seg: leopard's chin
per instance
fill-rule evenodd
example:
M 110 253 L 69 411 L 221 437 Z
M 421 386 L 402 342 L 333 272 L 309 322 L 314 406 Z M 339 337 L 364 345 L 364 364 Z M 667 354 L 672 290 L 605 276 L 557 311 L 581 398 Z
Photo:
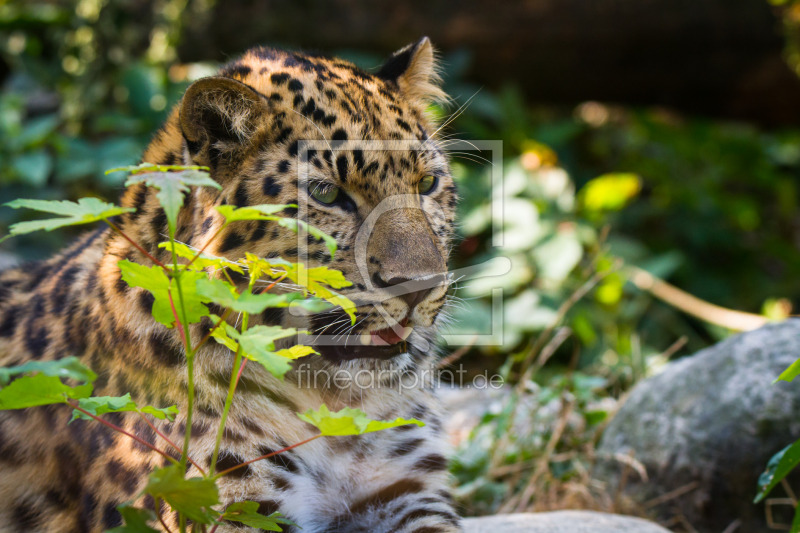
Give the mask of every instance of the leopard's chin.
M 387 360 L 408 352 L 409 347 L 406 341 L 413 328 L 407 327 L 408 321 L 405 317 L 393 327 L 388 327 L 377 331 L 364 332 L 359 335 L 350 334 L 338 339 L 334 343 L 316 346 L 318 352 L 329 361 L 338 362 L 357 359 L 368 358 Z
M 339 362 L 367 358 L 387 360 L 408 352 L 408 344 L 404 341 L 395 344 L 385 345 L 360 345 L 356 339 L 355 343 L 315 346 L 320 355 L 330 362 Z

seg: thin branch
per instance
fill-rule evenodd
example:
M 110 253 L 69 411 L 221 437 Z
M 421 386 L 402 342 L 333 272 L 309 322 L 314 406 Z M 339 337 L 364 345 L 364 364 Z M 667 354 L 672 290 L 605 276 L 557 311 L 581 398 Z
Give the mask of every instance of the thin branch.
M 257 294 L 263 293 L 268 291 L 272 289 L 274 287 L 288 275 L 288 272 L 286 272 L 270 284 L 264 288 L 260 290 Z
M 183 325 L 176 308 L 174 302 L 171 291 L 168 291 L 169 300 L 170 304 L 176 323 L 176 327 L 178 330 L 182 341 L 184 346 L 187 346 L 187 340 Z
M 173 448 L 182 455 L 182 449 L 178 446 L 163 433 L 153 424 L 148 420 L 144 413 L 139 412 L 140 417 L 144 420 L 147 425 L 159 436 L 163 439 Z M 193 465 L 205 476 L 206 474 L 205 470 L 189 457 L 188 461 Z
M 117 226 L 113 223 L 107 219 L 103 219 L 113 230 L 125 239 L 138 250 L 152 261 L 157 265 L 163 268 L 166 268 L 164 264 L 152 255 L 129 237 Z
M 706 322 L 736 331 L 750 331 L 761 327 L 768 323 L 768 319 L 764 316 L 725 308 L 700 299 L 654 276 L 645 270 L 630 266 L 630 280 L 636 287 L 649 293 L 671 306 Z
M 175 464 L 179 464 L 179 462 L 163 451 L 150 444 L 139 437 L 128 432 L 120 427 L 101 418 L 80 407 L 76 401 L 72 400 L 68 400 L 69 405 L 73 407 L 76 410 L 83 413 L 88 416 L 113 430 L 123 434 L 131 438 L 146 447 L 158 453 L 174 463 Z
M 284 448 L 270 453 L 256 458 L 232 467 L 218 473 L 215 477 L 216 479 L 245 466 L 260 460 L 266 459 L 312 441 L 323 436 L 321 433 L 310 438 Z
M 165 522 L 162 515 L 161 510 L 161 500 L 157 498 L 154 501 L 154 506 L 156 510 L 157 516 L 159 521 L 164 528 L 167 533 L 172 533 L 172 531 Z

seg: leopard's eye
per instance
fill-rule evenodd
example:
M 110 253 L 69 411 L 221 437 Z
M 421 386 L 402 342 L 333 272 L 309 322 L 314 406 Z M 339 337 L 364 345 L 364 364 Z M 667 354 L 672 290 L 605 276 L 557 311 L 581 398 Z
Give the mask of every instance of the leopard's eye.
M 317 183 L 313 183 L 308 186 L 308 193 L 315 199 L 323 204 L 329 205 L 334 203 L 339 196 L 340 190 L 338 187 L 326 184 Z
M 437 181 L 437 177 L 430 175 L 425 175 L 417 184 L 417 189 L 418 193 L 423 194 L 427 194 L 431 192 L 435 188 Z

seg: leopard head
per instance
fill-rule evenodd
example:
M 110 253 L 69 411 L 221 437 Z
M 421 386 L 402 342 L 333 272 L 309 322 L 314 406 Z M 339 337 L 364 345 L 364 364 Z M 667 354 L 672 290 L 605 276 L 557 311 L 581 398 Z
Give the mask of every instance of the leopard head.
M 258 47 L 222 69 L 219 76 L 202 79 L 191 85 L 164 130 L 152 143 L 144 160 L 166 162 L 177 153 L 183 164 L 206 165 L 223 190 L 197 190 L 190 209 L 184 209 L 177 238 L 198 247 L 203 247 L 224 223 L 213 207 L 219 205 L 297 204 L 281 214 L 299 217 L 337 239 L 339 248 L 333 258 L 323 243 L 310 237 L 300 242 L 294 232 L 266 222 L 236 222 L 214 237 L 206 251 L 237 260 L 248 252 L 264 257 L 282 257 L 290 261 L 305 260 L 311 267 L 323 265 L 342 271 L 353 286 L 338 291 L 358 304 L 355 324 L 338 309 L 306 317 L 279 310 L 268 310 L 262 321 L 304 327 L 312 332 L 304 341 L 314 345 L 320 355 L 312 357 L 323 365 L 359 364 L 371 368 L 415 363 L 432 352 L 433 331 L 446 300 L 448 252 L 452 236 L 456 193 L 445 153 L 437 141 L 433 120 L 425 113 L 429 103 L 445 98 L 439 86 L 431 43 L 425 38 L 393 54 L 375 74 L 366 73 L 346 61 Z

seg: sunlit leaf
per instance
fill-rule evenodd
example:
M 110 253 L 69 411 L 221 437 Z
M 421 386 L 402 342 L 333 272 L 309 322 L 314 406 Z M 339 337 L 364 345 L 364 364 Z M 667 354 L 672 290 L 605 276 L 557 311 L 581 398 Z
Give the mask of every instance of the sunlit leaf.
M 236 329 L 222 321 L 217 315 L 212 314 L 208 315 L 214 324 L 220 323 L 220 327 L 214 328 L 211 332 L 211 337 L 215 339 L 220 344 L 221 344 L 233 352 L 238 351 L 238 343 L 229 336 L 228 329 Z
M 239 264 L 225 258 L 217 257 L 208 254 L 202 253 L 198 256 L 199 252 L 182 243 L 166 241 L 158 244 L 159 247 L 175 253 L 178 257 L 190 260 L 193 260 L 191 268 L 195 270 L 203 270 L 207 268 L 211 268 L 215 270 L 227 268 L 243 275 L 243 270 Z
M 632 174 L 618 173 L 620 174 L 606 174 L 589 181 L 580 191 L 579 196 L 583 206 L 590 211 L 614 211 L 622 208 L 641 191 L 641 181 L 638 175 Z
M 259 503 L 250 501 L 243 501 L 230 504 L 219 519 L 240 522 L 248 526 L 256 528 L 266 531 L 275 531 L 279 532 L 283 530 L 278 524 L 291 525 L 297 525 L 292 522 L 282 517 L 281 513 L 275 512 L 268 516 L 263 515 L 258 513 Z
M 800 373 L 800 359 L 796 359 L 786 370 L 784 370 L 775 381 L 783 381 L 790 382 L 797 377 Z
M 282 357 L 289 359 L 296 359 L 313 354 L 318 354 L 312 347 L 303 345 L 296 345 L 286 349 L 277 350 L 275 353 Z
M 370 420 L 362 410 L 348 408 L 344 408 L 337 412 L 331 412 L 324 403 L 317 411 L 309 410 L 302 414 L 298 414 L 299 418 L 317 427 L 323 436 L 333 436 L 356 435 L 412 424 L 423 426 L 423 422 L 417 420 L 398 418 L 392 421 L 380 421 Z
M 156 266 L 147 266 L 125 260 L 120 260 L 118 265 L 122 274 L 122 278 L 129 286 L 142 288 L 154 295 L 152 314 L 155 320 L 164 325 L 171 328 L 175 322 L 175 318 L 170 301 L 170 292 L 176 309 L 181 317 L 181 310 L 185 312 L 186 320 L 189 324 L 198 322 L 210 313 L 203 303 L 203 299 L 197 292 L 196 284 L 198 280 L 208 278 L 205 272 L 185 271 L 180 274 L 180 295 L 177 280 L 169 278 L 162 267 Z
M 126 188 L 139 182 L 158 189 L 156 196 L 166 215 L 168 221 L 170 236 L 174 235 L 178 213 L 183 204 L 185 194 L 189 192 L 189 186 L 211 187 L 221 189 L 221 185 L 211 179 L 207 171 L 193 169 L 174 172 L 167 172 L 161 171 L 132 174 L 125 183 Z
M 154 172 L 166 172 L 190 170 L 196 170 L 209 172 L 210 168 L 206 166 L 188 165 L 162 165 L 144 162 L 137 165 L 131 165 L 113 168 L 105 171 L 105 175 L 117 172 L 129 172 L 133 173 Z
M 255 220 L 276 221 L 283 217 L 271 216 L 287 208 L 297 208 L 297 204 L 262 204 L 253 206 L 239 207 L 228 205 L 217 206 L 215 209 L 223 215 L 228 223 L 239 221 Z
M 143 492 L 150 495 L 154 498 L 165 500 L 174 510 L 183 514 L 188 518 L 197 522 L 207 524 L 211 523 L 218 515 L 211 507 L 219 503 L 218 489 L 213 478 L 193 478 L 185 479 L 183 466 L 176 464 L 155 470 L 150 475 L 149 481 Z
M 109 396 L 82 398 L 78 402 L 78 406 L 88 412 L 97 416 L 112 412 L 139 412 L 151 415 L 161 420 L 166 419 L 173 421 L 178 412 L 178 408 L 174 405 L 166 408 L 158 408 L 150 406 L 139 407 L 133 402 L 129 393 L 120 397 L 113 397 Z M 88 420 L 92 418 L 77 409 L 73 411 L 73 416 L 72 420 L 79 419 Z
M 352 285 L 340 271 L 330 269 L 325 266 L 310 268 L 301 263 L 291 263 L 281 259 L 270 259 L 260 258 L 248 252 L 243 262 L 251 272 L 252 276 L 266 275 L 274 279 L 287 278 L 315 296 L 343 309 L 351 317 L 351 323 L 355 323 L 355 304 L 347 298 L 334 292 L 325 285 L 338 289 Z
M 65 201 L 50 201 L 30 199 L 19 199 L 3 204 L 16 209 L 25 208 L 37 211 L 62 215 L 61 217 L 41 220 L 20 222 L 12 225 L 9 229 L 10 235 L 19 235 L 41 230 L 50 231 L 60 227 L 90 223 L 109 218 L 125 213 L 135 211 L 135 209 L 120 207 L 110 203 L 104 202 L 96 198 L 81 198 L 77 202 Z
M 30 376 L 22 376 L 0 390 L 0 410 L 20 409 L 29 407 L 62 403 L 67 403 L 67 399 L 78 399 L 90 396 L 93 388 L 92 384 L 87 384 L 71 387 L 64 384 L 59 377 L 40 374 Z
M 753 503 L 757 503 L 764 499 L 776 485 L 782 481 L 800 462 L 800 439 L 775 454 L 769 461 L 765 470 L 760 476 L 758 480 L 758 492 Z
M 129 505 L 122 505 L 117 507 L 124 521 L 124 525 L 106 531 L 105 533 L 158 533 L 158 531 L 150 527 L 147 523 L 156 521 L 157 519 L 154 511 L 147 509 L 143 509 L 135 508 Z
M 92 382 L 98 377 L 93 371 L 81 363 L 78 358 L 72 356 L 52 361 L 30 361 L 20 366 L 0 368 L 0 385 L 5 385 L 10 381 L 11 377 L 21 374 L 37 372 L 47 376 L 54 376 L 72 379 L 83 382 Z

